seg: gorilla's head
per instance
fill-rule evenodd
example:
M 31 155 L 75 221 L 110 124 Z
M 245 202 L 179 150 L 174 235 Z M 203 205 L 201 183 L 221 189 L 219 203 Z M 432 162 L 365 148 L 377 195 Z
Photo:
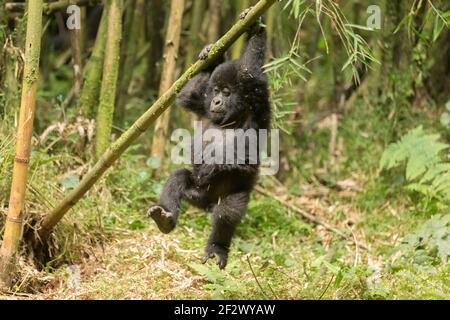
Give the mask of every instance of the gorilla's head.
M 221 126 L 232 126 L 235 124 L 239 124 L 247 115 L 247 111 L 243 101 L 241 91 L 239 87 L 239 82 L 238 65 L 234 60 L 220 65 L 214 70 L 208 83 L 208 87 L 206 93 L 205 106 L 208 117 L 214 124 Z

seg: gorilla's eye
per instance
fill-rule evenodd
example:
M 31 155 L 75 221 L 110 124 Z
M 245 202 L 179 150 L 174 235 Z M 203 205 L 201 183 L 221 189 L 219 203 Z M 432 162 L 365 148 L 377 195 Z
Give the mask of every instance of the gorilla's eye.
M 225 87 L 222 91 L 225 96 L 230 96 L 231 92 L 229 88 Z
M 213 92 L 214 90 L 214 95 L 218 95 L 220 93 L 220 89 L 216 86 L 215 88 L 214 86 Z

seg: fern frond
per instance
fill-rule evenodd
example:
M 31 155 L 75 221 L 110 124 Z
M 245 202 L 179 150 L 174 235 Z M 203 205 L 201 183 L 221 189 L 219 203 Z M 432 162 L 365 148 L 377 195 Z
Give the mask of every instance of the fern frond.
M 391 169 L 406 163 L 405 176 L 407 181 L 414 182 L 408 186 L 408 190 L 413 190 L 429 196 L 437 196 L 445 199 L 450 200 L 450 163 L 443 161 L 442 152 L 449 149 L 449 145 L 439 141 L 440 136 L 436 134 L 427 134 L 421 125 L 408 133 L 397 142 L 389 145 L 384 152 L 380 161 L 380 165 L 381 169 Z

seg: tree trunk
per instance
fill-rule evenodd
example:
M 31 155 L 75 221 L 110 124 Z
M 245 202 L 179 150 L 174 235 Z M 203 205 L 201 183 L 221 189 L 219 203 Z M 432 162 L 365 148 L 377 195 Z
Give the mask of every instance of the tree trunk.
M 103 69 L 108 23 L 108 6 L 105 5 L 100 23 L 91 57 L 86 67 L 85 79 L 84 84 L 78 104 L 77 108 L 82 115 L 86 117 L 94 117 L 94 106 L 98 105 Z
M 42 24 L 43 0 L 28 1 L 27 26 L 25 52 L 25 61 L 20 112 L 19 122 L 17 136 L 15 160 L 13 170 L 13 176 L 8 213 L 6 220 L 2 246 L 0 250 L 0 285 L 10 286 L 13 274 L 15 270 L 15 258 L 22 235 L 23 229 L 23 211 L 26 188 L 34 118 L 35 114 L 35 109 L 37 86 L 39 74 L 39 63 L 41 42 Z
M 198 61 L 187 70 L 137 121 L 114 143 L 110 147 L 103 155 L 90 171 L 85 175 L 79 185 L 70 193 L 46 216 L 40 226 L 39 233 L 40 240 L 35 241 L 35 243 L 45 242 L 53 228 L 63 217 L 84 195 L 102 176 L 133 142 L 145 132 L 149 127 L 173 102 L 177 94 L 190 78 L 206 68 L 211 62 L 226 51 L 234 41 L 235 41 L 269 8 L 277 1 L 275 0 L 260 0 L 249 13 L 246 18 L 237 22 L 233 26 L 221 39 L 216 42 L 206 60 Z
M 142 14 L 145 5 L 144 0 L 136 0 L 136 2 L 131 3 L 135 6 L 130 6 L 129 11 L 125 20 L 124 38 L 125 40 L 122 45 L 122 61 L 121 65 L 119 87 L 117 101 L 117 126 L 121 128 L 124 126 L 124 121 L 129 85 L 131 81 L 138 47 L 139 33 L 143 15 Z
M 97 116 L 96 127 L 96 132 L 95 155 L 97 160 L 103 154 L 109 145 L 112 128 L 116 91 L 119 67 L 121 34 L 122 30 L 122 0 L 111 0 L 108 16 L 108 22 L 107 37 L 104 60 L 102 84 L 100 94 L 100 99 Z
M 173 82 L 176 65 L 181 33 L 183 12 L 184 10 L 184 0 L 172 0 L 171 5 L 171 9 L 168 28 L 166 38 L 166 45 L 164 53 L 163 73 L 162 74 L 159 92 L 160 96 L 169 89 Z M 170 109 L 166 109 L 168 110 L 156 121 L 151 151 L 153 157 L 163 158 L 165 142 L 167 138 L 167 134 L 169 125 L 170 113 Z

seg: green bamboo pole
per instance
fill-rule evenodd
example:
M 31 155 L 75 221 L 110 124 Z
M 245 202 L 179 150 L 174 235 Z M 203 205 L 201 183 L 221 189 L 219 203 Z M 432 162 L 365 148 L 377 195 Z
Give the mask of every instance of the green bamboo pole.
M 105 172 L 139 136 L 141 136 L 149 127 L 174 101 L 176 96 L 189 79 L 204 69 L 215 59 L 226 51 L 230 46 L 237 39 L 269 8 L 277 1 L 275 0 L 260 0 L 247 15 L 246 18 L 238 21 L 233 26 L 224 36 L 215 43 L 207 59 L 198 61 L 187 70 L 145 113 L 115 142 L 106 151 L 90 171 L 84 177 L 78 186 L 63 199 L 61 203 L 54 208 L 44 219 L 39 230 L 39 236 L 42 241 L 45 241 L 52 230 L 63 217 L 84 195 L 102 176 Z
M 5 224 L 5 228 L 2 245 L 0 251 L 0 286 L 10 286 L 13 274 L 15 270 L 15 258 L 22 235 L 23 231 L 23 209 L 26 190 L 27 179 L 34 119 L 38 78 L 39 78 L 39 64 L 41 44 L 43 1 L 41 0 L 28 1 L 27 25 L 25 51 L 25 62 L 23 78 L 20 112 L 17 136 L 15 159 L 13 170 L 13 177 L 8 212 Z
M 80 113 L 86 117 L 92 117 L 94 114 L 94 106 L 98 105 L 103 68 L 105 48 L 107 36 L 108 20 L 108 6 L 105 4 L 92 53 L 85 70 L 86 68 L 84 84 L 77 107 Z
M 105 50 L 103 70 L 103 75 L 100 93 L 100 100 L 97 114 L 96 127 L 95 154 L 97 160 L 104 153 L 110 143 L 110 138 L 112 129 L 118 76 L 119 70 L 120 50 L 120 46 L 122 31 L 122 14 L 123 4 L 122 0 L 111 0 L 108 15 L 108 21 L 107 38 Z

